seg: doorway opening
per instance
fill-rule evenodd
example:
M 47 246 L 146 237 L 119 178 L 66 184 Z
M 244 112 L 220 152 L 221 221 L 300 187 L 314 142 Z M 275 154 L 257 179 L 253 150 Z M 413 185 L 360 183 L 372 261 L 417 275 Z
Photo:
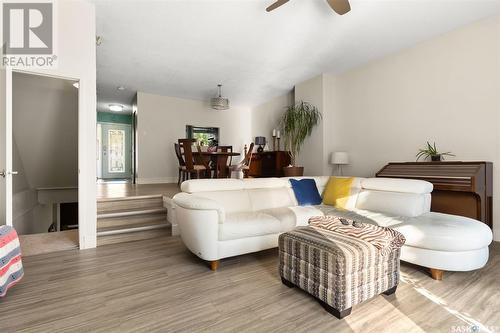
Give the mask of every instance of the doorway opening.
M 118 115 L 102 112 L 98 112 L 97 119 L 97 143 L 98 147 L 97 162 L 97 173 L 98 183 L 129 183 L 133 181 L 133 118 L 131 114 L 124 114 Z
M 78 248 L 78 100 L 79 96 L 78 81 L 19 72 L 12 72 L 12 166 L 15 171 L 12 180 L 12 224 L 19 234 L 25 254 L 33 254 Z

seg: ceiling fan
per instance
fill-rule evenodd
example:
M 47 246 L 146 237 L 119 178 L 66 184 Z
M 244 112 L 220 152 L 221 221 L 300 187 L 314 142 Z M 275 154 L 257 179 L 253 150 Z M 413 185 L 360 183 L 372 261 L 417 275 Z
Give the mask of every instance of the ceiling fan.
M 348 0 L 327 0 L 327 1 L 330 6 L 337 14 L 342 15 L 343 15 L 350 11 L 351 9 L 350 5 Z M 266 8 L 266 11 L 269 12 L 281 6 L 289 1 L 290 0 L 277 0 L 277 1 L 273 3 L 273 4 Z

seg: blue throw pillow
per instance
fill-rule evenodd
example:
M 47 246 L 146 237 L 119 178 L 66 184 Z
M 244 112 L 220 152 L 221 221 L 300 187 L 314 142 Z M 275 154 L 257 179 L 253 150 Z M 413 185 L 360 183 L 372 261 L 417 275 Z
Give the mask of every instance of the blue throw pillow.
M 321 204 L 322 200 L 316 185 L 314 179 L 303 179 L 299 180 L 293 179 L 289 179 L 296 198 L 300 206 L 317 205 Z

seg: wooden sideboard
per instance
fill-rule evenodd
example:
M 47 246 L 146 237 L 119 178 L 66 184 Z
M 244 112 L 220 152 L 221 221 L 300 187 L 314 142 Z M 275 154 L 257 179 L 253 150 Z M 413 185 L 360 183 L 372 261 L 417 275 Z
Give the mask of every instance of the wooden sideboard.
M 431 207 L 432 211 L 458 215 L 473 218 L 483 222 L 492 228 L 493 172 L 493 166 L 491 162 L 408 162 L 406 163 L 389 163 L 376 174 L 377 177 L 404 178 L 424 180 L 430 182 L 434 185 Z
M 290 156 L 288 152 L 284 151 L 265 151 L 261 153 L 253 153 L 252 156 L 249 170 L 248 175 L 255 178 L 272 177 L 283 177 L 283 168 L 290 164 Z

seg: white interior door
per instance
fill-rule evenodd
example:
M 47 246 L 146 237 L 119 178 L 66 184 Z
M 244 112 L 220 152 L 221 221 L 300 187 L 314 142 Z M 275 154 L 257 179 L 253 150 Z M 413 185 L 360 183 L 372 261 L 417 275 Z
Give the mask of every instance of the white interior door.
M 131 178 L 132 170 L 132 138 L 131 125 L 123 124 L 113 124 L 101 123 L 102 155 L 102 179 L 127 179 Z
M 12 225 L 12 178 L 13 174 L 12 169 L 12 73 L 11 69 L 5 68 L 0 68 L 0 225 Z

